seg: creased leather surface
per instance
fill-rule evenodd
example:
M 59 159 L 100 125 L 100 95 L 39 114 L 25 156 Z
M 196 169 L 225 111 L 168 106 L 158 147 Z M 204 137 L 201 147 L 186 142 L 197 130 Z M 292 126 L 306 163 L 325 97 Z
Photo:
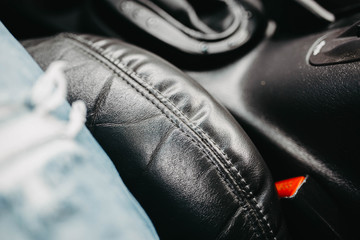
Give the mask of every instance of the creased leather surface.
M 271 176 L 261 157 L 247 136 L 229 113 L 195 82 L 179 70 L 154 55 L 116 40 L 86 35 L 63 34 L 53 38 L 28 41 L 22 43 L 44 70 L 53 60 L 63 60 L 68 62 L 66 73 L 69 80 L 69 102 L 81 99 L 86 102 L 88 110 L 87 126 L 115 163 L 124 181 L 148 213 L 162 239 L 284 239 L 286 234 Z

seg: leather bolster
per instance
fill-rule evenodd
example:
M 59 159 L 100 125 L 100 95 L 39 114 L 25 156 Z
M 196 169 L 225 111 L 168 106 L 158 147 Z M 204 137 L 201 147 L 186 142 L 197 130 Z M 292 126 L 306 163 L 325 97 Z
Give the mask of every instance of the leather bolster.
M 22 43 L 44 70 L 52 61 L 63 60 L 67 62 L 66 74 L 69 81 L 68 101 L 72 102 L 81 99 L 85 101 L 88 109 L 87 126 L 111 158 L 126 184 L 150 216 L 161 238 L 170 239 L 285 239 L 286 232 L 273 182 L 270 173 L 260 155 L 246 134 L 230 114 L 199 85 L 184 73 L 155 55 L 117 40 L 87 35 L 62 34 L 55 37 L 26 41 Z

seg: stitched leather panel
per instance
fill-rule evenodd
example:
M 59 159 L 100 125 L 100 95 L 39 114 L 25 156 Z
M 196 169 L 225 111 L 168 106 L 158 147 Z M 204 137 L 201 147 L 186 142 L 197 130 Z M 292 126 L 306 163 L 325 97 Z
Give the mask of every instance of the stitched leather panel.
M 245 133 L 228 112 L 195 82 L 179 70 L 152 54 L 116 40 L 86 35 L 63 34 L 53 38 L 24 42 L 25 46 L 43 69 L 53 60 L 64 60 L 68 62 L 66 73 L 69 79 L 69 102 L 81 99 L 85 101 L 89 110 L 87 125 L 114 162 L 127 185 L 143 206 L 153 221 L 162 239 L 284 239 L 286 234 L 272 180 L 268 170 L 259 154 Z

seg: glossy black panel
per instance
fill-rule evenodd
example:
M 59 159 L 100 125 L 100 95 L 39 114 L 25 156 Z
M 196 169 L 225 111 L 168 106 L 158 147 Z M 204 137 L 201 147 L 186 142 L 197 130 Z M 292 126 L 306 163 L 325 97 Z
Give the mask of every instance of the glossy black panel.
M 215 96 L 235 115 L 262 153 L 276 179 L 281 179 L 295 176 L 308 174 L 317 180 L 336 201 L 341 210 L 341 220 L 343 233 L 355 231 L 354 224 L 351 220 L 360 213 L 360 179 L 359 174 L 360 164 L 358 160 L 360 153 L 359 143 L 360 131 L 360 83 L 359 79 L 360 71 L 360 62 L 355 62 L 324 66 L 312 66 L 309 62 L 309 57 L 320 38 L 325 35 L 335 33 L 338 29 L 332 29 L 302 37 L 284 37 L 277 35 L 268 38 L 253 51 L 238 61 L 221 68 L 204 71 L 187 71 L 191 76 L 199 81 L 209 92 Z M 350 22 L 345 29 L 351 26 L 355 22 Z

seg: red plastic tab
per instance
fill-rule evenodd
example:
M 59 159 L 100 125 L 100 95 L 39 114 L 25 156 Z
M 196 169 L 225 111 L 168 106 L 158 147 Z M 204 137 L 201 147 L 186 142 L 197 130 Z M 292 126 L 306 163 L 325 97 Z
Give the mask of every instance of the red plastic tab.
M 292 197 L 298 190 L 304 181 L 305 179 L 304 175 L 299 177 L 297 177 L 284 180 L 276 182 L 275 184 L 278 194 L 278 195 L 280 198 L 287 197 Z

